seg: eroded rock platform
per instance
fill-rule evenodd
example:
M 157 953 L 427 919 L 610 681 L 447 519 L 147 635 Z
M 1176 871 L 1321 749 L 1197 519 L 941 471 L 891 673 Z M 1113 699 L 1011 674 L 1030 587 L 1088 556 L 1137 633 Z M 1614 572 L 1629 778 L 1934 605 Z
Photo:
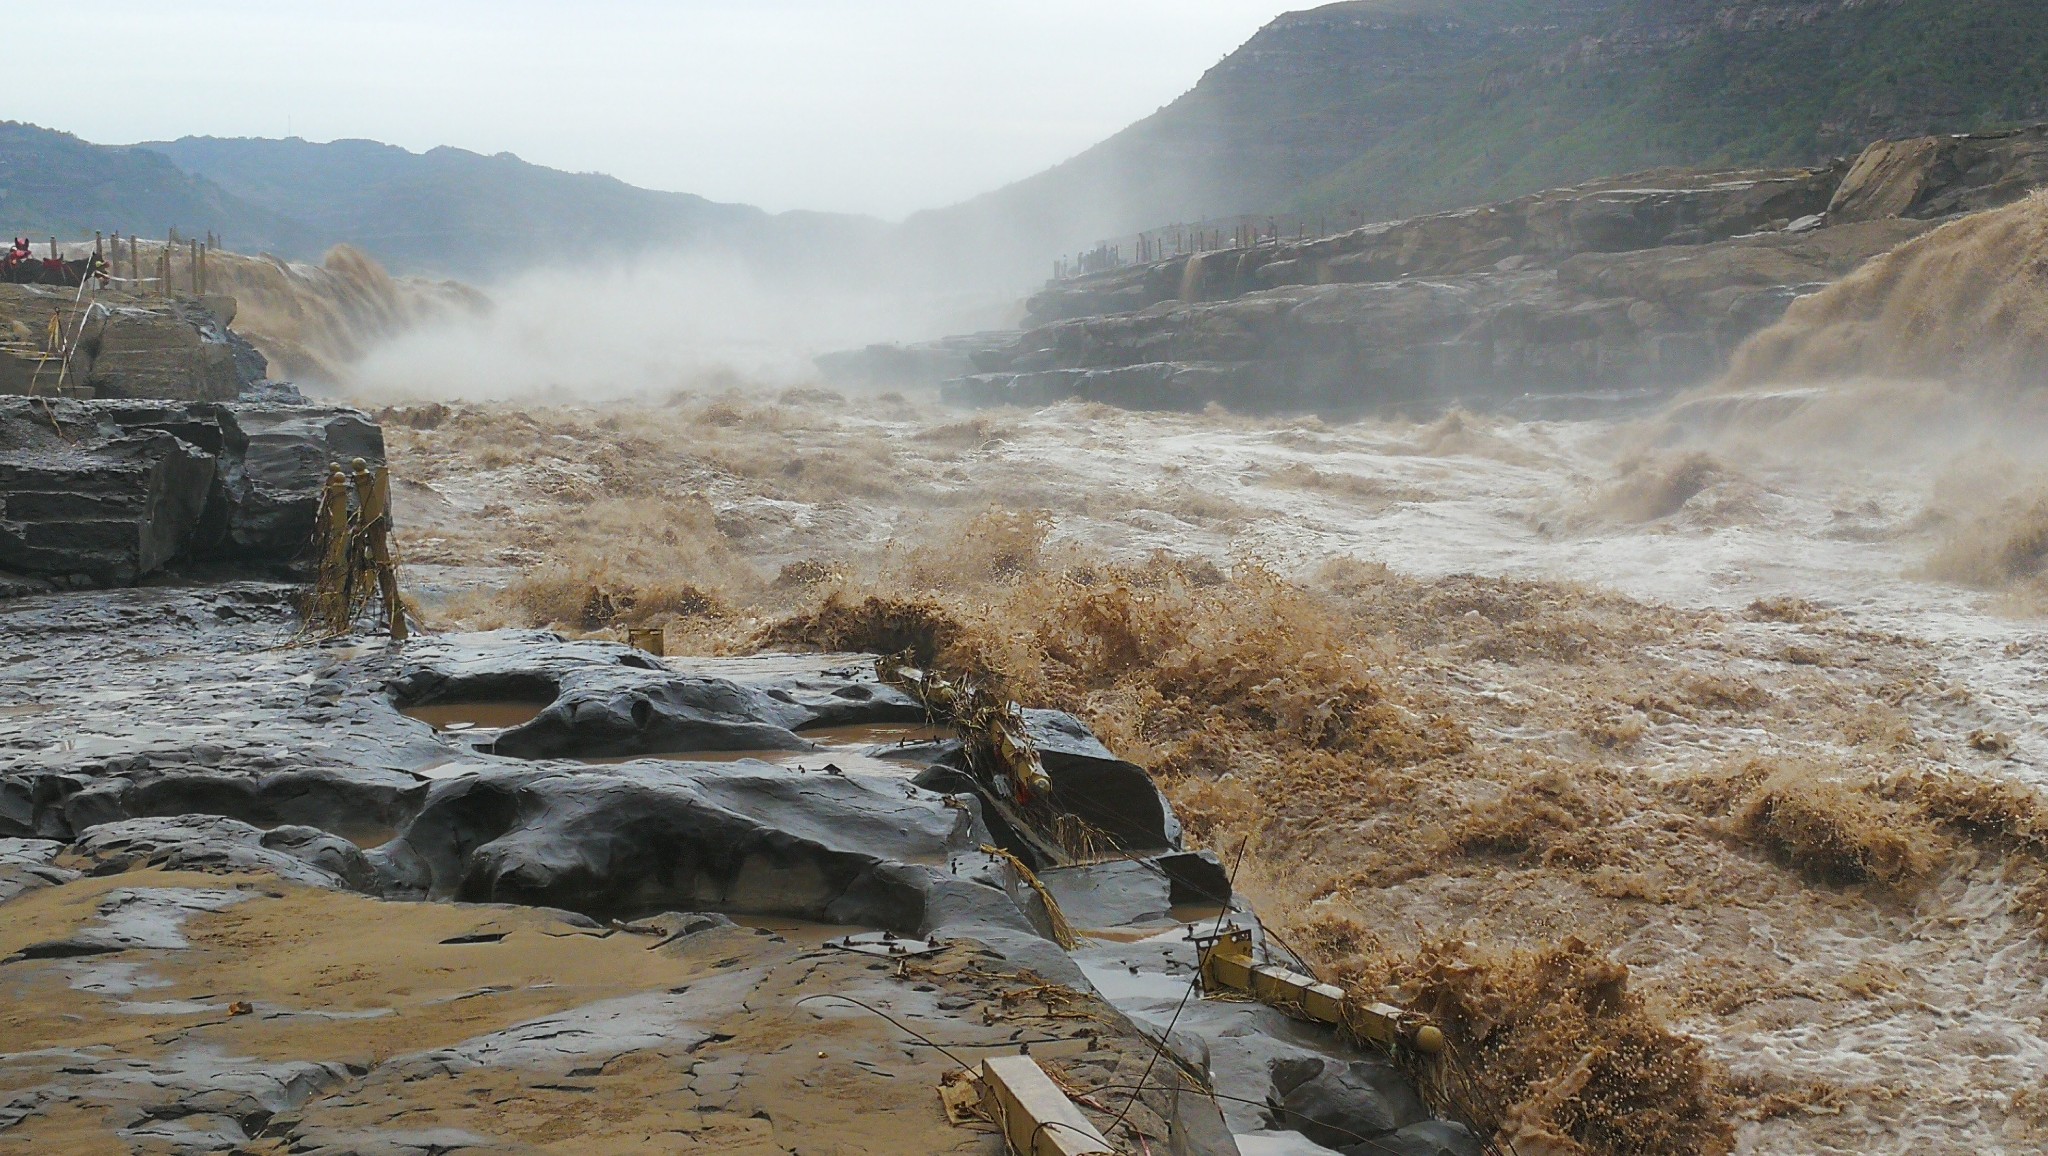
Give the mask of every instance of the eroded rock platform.
M 1246 1047 L 1270 1010 L 1217 1004 L 1174 1024 L 1157 1020 L 1163 990 L 1187 991 L 1187 920 L 1248 920 L 1215 859 L 1182 850 L 1171 809 L 1140 770 L 1115 758 L 1071 715 L 1032 714 L 1060 796 L 1123 824 L 1129 857 L 1046 870 L 1045 885 L 1084 933 L 1083 950 L 1062 949 L 1046 899 L 1015 869 L 977 791 L 958 789 L 960 743 L 920 738 L 848 753 L 859 727 L 901 728 L 917 704 L 876 679 L 871 655 L 782 655 L 695 661 L 531 630 L 296 647 L 288 586 L 242 584 L 29 596 L 0 605 L 0 673 L 26 693 L 0 715 L 0 990 L 0 1150 L 371 1153 L 844 1150 L 997 1152 L 993 1135 L 947 1125 L 936 1091 L 949 1068 L 1024 1047 L 1076 1088 L 1098 1090 L 1083 1107 L 1127 1151 L 1233 1153 L 1237 1134 L 1263 1133 L 1264 1150 L 1315 1152 L 1274 1080 L 1301 1046 Z M 827 942 L 873 929 L 932 940 L 935 952 L 882 959 Z M 1425 1147 L 1407 1114 L 1353 1111 L 1386 1124 L 1371 1140 L 1404 1152 L 1473 1151 L 1463 1132 L 1451 1148 Z M 1366 1061 L 1328 1040 L 1307 1052 L 1340 1064 Z M 468 709 L 504 725 L 474 725 L 453 719 Z

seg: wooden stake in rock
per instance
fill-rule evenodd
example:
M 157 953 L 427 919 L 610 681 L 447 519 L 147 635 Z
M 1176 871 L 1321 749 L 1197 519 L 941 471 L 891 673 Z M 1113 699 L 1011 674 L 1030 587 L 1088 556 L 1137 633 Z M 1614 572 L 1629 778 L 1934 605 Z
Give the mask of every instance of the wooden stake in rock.
M 382 601 L 386 612 L 390 638 L 403 642 L 409 635 L 388 542 L 389 518 L 389 468 L 380 465 L 373 474 L 364 458 L 357 457 L 352 464 L 358 507 L 358 532 L 362 538 L 369 563 L 375 569 Z
M 317 557 L 314 590 L 305 605 L 306 632 L 320 637 L 335 637 L 348 633 L 352 622 L 354 602 L 350 569 L 350 521 L 348 479 L 342 467 L 337 464 L 331 467 L 323 489 L 321 502 L 316 514 L 314 540 Z

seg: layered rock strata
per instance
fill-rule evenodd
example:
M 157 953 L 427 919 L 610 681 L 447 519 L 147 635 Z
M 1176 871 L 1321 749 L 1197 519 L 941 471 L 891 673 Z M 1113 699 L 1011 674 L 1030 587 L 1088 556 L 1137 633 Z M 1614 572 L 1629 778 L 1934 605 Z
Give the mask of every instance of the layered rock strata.
M 267 360 L 230 327 L 236 312 L 235 298 L 223 296 L 154 298 L 121 294 L 81 300 L 75 290 L 29 285 L 0 285 L 0 394 L 226 402 L 267 376 Z M 70 359 L 45 352 L 53 348 L 71 348 Z M 49 340 L 53 326 L 62 335 L 59 343 Z
M 229 403 L 129 402 L 0 397 L 0 570 L 20 580 L 76 586 L 126 584 L 179 563 L 215 563 L 261 572 L 290 564 L 305 549 L 328 465 L 358 457 L 382 462 L 382 431 L 362 413 L 342 407 L 278 401 Z
M 974 353 L 975 372 L 946 382 L 941 394 L 955 404 L 1041 404 L 1073 397 L 1138 408 L 1191 409 L 1214 403 L 1243 411 L 1353 412 L 1388 403 L 1491 404 L 1590 392 L 1659 391 L 1699 384 L 1721 372 L 1740 343 L 1781 317 L 1788 305 L 1953 215 L 2008 203 L 2048 177 L 2048 126 L 2009 133 L 1879 143 L 1855 161 L 1810 170 L 1720 173 L 1654 172 L 1543 193 L 1495 205 L 1366 227 L 1316 241 L 1276 242 L 1185 256 L 1054 284 L 1028 302 L 1035 328 Z

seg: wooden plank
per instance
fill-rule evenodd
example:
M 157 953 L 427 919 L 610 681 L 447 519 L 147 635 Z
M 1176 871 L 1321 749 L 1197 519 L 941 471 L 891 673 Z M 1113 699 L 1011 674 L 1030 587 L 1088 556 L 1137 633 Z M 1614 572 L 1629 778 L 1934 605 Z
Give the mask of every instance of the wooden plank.
M 1115 1152 L 1097 1129 L 1029 1055 L 988 1057 L 982 1061 L 981 1075 L 988 1112 L 1002 1130 L 1010 1151 L 1018 1156 L 1082 1156 L 1086 1154 Z

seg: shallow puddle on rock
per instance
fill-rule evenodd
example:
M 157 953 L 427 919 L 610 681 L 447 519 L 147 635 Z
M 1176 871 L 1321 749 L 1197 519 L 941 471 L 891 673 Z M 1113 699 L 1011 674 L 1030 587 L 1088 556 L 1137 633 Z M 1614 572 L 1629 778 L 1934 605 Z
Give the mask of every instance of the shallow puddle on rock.
M 771 933 L 789 942 L 806 947 L 821 947 L 826 941 L 873 930 L 866 927 L 820 923 L 785 917 L 732 914 L 727 917 L 740 926 Z
M 810 729 L 797 732 L 803 737 L 822 746 L 851 746 L 902 745 L 947 740 L 957 736 L 952 727 L 899 723 L 874 723 Z
M 799 735 L 822 749 L 803 751 L 764 749 L 665 752 L 580 759 L 576 761 L 594 765 L 612 765 L 649 758 L 666 761 L 727 763 L 749 760 L 816 771 L 861 772 L 910 777 L 922 768 L 918 762 L 888 758 L 876 748 L 906 746 L 954 738 L 952 729 L 918 724 L 883 723 L 853 725 L 800 731 Z
M 538 701 L 497 700 L 499 701 L 437 703 L 401 709 L 402 714 L 426 723 L 441 731 L 455 733 L 483 730 L 502 730 L 522 725 L 534 718 L 552 703 Z
M 364 826 L 335 832 L 366 851 L 382 846 L 397 837 L 398 832 L 396 828 L 385 826 Z
M 1178 930 L 1186 934 L 1210 935 L 1216 931 L 1220 917 L 1225 914 L 1225 909 L 1217 905 L 1183 904 L 1173 906 L 1167 919 L 1133 924 L 1121 927 L 1091 927 L 1078 929 L 1082 935 L 1089 938 L 1121 943 L 1134 943 L 1156 938 Z
M 1170 910 L 1170 917 L 1176 923 L 1206 925 L 1207 929 L 1213 930 L 1224 915 L 1227 909 L 1219 904 L 1176 904 Z

